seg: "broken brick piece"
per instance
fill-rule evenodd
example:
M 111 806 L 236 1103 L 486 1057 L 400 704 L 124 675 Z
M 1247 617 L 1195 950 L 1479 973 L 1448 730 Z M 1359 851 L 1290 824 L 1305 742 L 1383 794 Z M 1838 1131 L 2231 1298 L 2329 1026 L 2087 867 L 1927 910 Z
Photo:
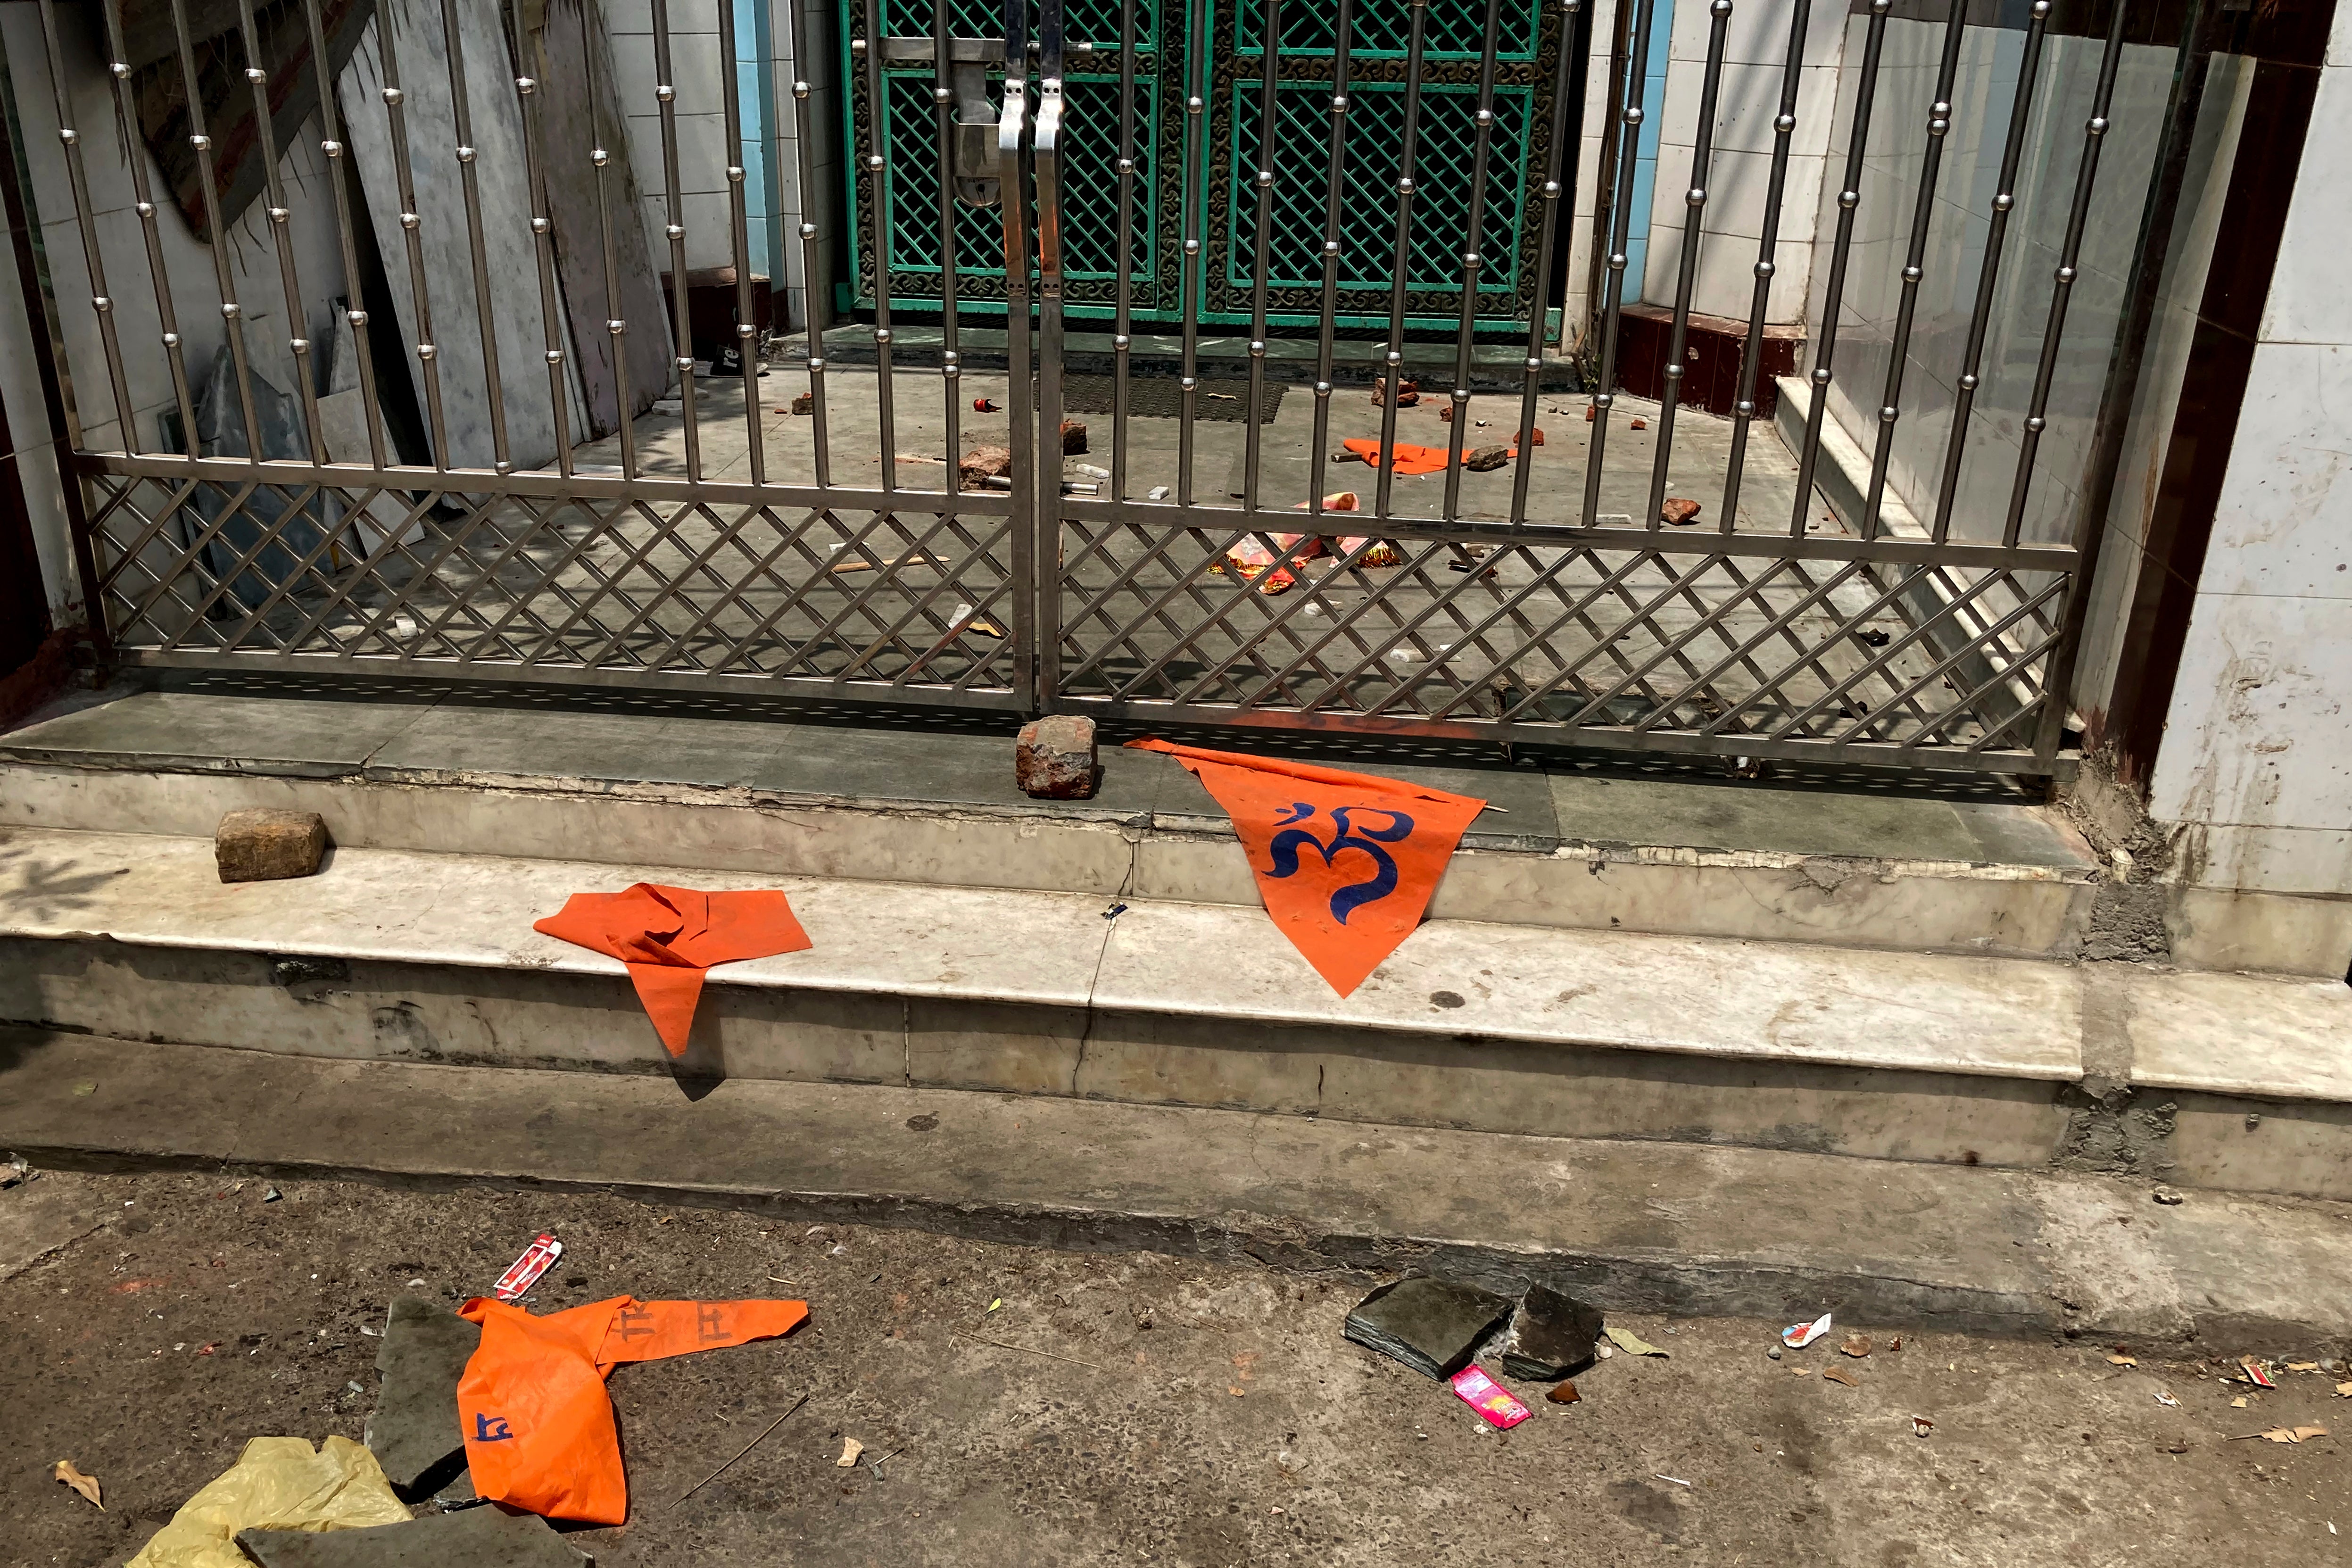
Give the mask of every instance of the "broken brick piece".
M 1661 513 L 1663 521 L 1670 525 L 1681 526 L 1692 522 L 1702 510 L 1702 504 L 1695 500 L 1684 498 L 1668 498 L 1664 501 Z
M 1398 384 L 1393 401 L 1396 407 L 1415 406 L 1420 399 L 1417 382 L 1402 378 Z M 1376 379 L 1370 401 L 1377 406 L 1386 405 L 1390 401 L 1388 378 L 1382 376 Z
M 959 474 L 967 485 L 977 485 L 989 479 L 1010 477 L 1013 456 L 1008 447 L 994 446 L 980 446 L 964 454 L 959 462 Z
M 220 881 L 229 883 L 303 878 L 317 872 L 327 844 L 327 832 L 320 814 L 277 808 L 246 808 L 225 813 L 215 833 L 215 856 Z
M 1068 455 L 1085 454 L 1089 450 L 1087 426 L 1081 421 L 1065 418 L 1060 425 L 1064 454 Z
M 1081 716 L 1055 715 L 1026 722 L 1018 733 L 1015 753 L 1016 782 L 1024 794 L 1035 799 L 1086 799 L 1094 797 L 1102 773 L 1097 762 L 1095 721 Z
M 1511 453 L 1509 448 L 1500 446 L 1490 446 L 1475 449 L 1466 454 L 1462 463 L 1465 468 L 1473 471 L 1486 471 L 1500 468 L 1509 461 Z
M 1536 426 L 1529 432 L 1522 433 L 1519 444 L 1539 447 L 1546 445 L 1545 431 L 1539 426 Z
M 805 416 L 814 415 L 814 399 L 813 392 L 803 392 L 794 396 L 791 405 L 791 412 L 793 416 Z

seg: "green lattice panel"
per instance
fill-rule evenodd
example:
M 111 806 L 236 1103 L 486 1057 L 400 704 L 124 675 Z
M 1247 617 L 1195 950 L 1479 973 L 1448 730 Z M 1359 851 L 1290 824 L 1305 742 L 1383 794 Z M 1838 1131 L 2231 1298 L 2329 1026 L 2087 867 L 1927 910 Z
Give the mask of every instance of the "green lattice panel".
M 1485 39 L 1485 0 L 1430 0 L 1424 25 L 1423 59 L 1478 58 Z M 1407 0 L 1359 0 L 1351 26 L 1350 59 L 1401 58 L 1408 53 L 1412 6 Z M 1337 7 L 1328 0 L 1283 0 L 1281 24 L 1284 54 L 1328 54 L 1337 48 Z M 1497 12 L 1498 60 L 1521 61 L 1534 59 L 1538 43 L 1538 0 L 1501 0 Z M 1237 50 L 1254 56 L 1262 53 L 1265 9 L 1261 0 L 1224 0 L 1237 8 Z
M 891 212 L 889 256 L 897 300 L 915 279 L 921 299 L 938 300 L 942 260 L 939 205 L 940 160 L 929 75 L 893 72 L 885 74 L 887 106 L 884 123 Z M 1105 300 L 1116 280 L 1118 192 L 1116 139 L 1091 131 L 1066 138 L 1064 153 L 1066 268 L 1074 303 L 1099 291 Z M 1139 290 L 1151 286 L 1160 260 L 1157 226 L 1149 201 L 1160 115 L 1158 84 L 1140 80 L 1137 84 L 1138 166 L 1130 273 Z M 1003 244 L 1001 212 L 957 205 L 955 241 L 960 295 L 975 280 L 988 283 L 978 298 L 1002 298 Z M 1072 125 L 1113 129 L 1118 124 L 1122 86 L 1118 77 L 1074 76 L 1066 79 L 1067 114 Z M 1098 291 L 1079 287 L 1089 281 L 1102 285 Z
M 1458 310 L 1462 244 L 1467 234 L 1475 150 L 1475 89 L 1424 88 L 1419 129 L 1416 186 L 1406 275 L 1409 290 L 1452 294 Z M 1340 202 L 1341 289 L 1388 290 L 1395 273 L 1395 188 L 1401 174 L 1406 95 L 1402 83 L 1360 84 L 1352 89 Z M 1277 87 L 1268 271 L 1269 289 L 1320 289 L 1332 122 L 1328 83 L 1285 83 Z M 1488 155 L 1481 250 L 1495 261 L 1482 272 L 1480 293 L 1505 303 L 1518 287 L 1517 240 L 1526 192 L 1528 89 L 1497 93 Z M 1231 238 L 1225 252 L 1226 284 L 1234 294 L 1246 294 L 1254 286 L 1257 201 L 1254 184 L 1262 126 L 1259 82 L 1234 83 Z
M 1064 6 L 1066 36 L 1071 42 L 1093 41 L 1115 45 L 1120 37 L 1122 0 L 1071 0 Z M 1003 5 L 988 0 L 949 0 L 951 34 L 965 37 L 1002 37 L 1003 34 Z M 883 8 L 884 27 L 889 37 L 931 37 L 936 8 L 919 0 L 888 0 Z M 1158 0 L 1136 0 L 1138 45 L 1148 49 L 1158 44 Z M 863 5 L 852 0 L 854 9 L 847 21 L 854 36 L 863 36 Z

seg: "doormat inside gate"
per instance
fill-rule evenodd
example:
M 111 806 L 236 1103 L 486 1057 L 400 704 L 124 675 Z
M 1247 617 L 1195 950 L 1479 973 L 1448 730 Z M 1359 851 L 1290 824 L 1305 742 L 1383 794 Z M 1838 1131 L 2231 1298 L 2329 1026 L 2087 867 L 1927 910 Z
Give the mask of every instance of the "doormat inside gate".
M 1202 377 L 1198 384 L 1195 415 L 1199 420 L 1246 424 L 1250 384 L 1247 378 L 1216 379 Z M 1131 416 L 1177 418 L 1183 414 L 1183 393 L 1177 376 L 1131 375 L 1129 381 L 1129 410 Z M 1115 412 L 1115 376 L 1068 374 L 1064 380 L 1064 408 L 1070 413 L 1109 414 Z M 1259 424 L 1272 424 L 1287 387 L 1269 378 L 1263 390 Z

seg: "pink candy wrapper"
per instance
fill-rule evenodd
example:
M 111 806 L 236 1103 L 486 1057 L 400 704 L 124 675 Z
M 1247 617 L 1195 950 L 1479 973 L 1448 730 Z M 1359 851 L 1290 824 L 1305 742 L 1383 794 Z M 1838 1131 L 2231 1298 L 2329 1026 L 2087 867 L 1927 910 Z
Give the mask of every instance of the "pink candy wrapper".
M 494 1295 L 501 1301 L 512 1301 L 525 1295 L 562 1255 L 563 1245 L 549 1233 L 541 1233 L 517 1260 L 500 1276 L 494 1288 Z
M 1449 1381 L 1454 1392 L 1493 1426 L 1506 1430 L 1528 1418 L 1532 1412 L 1528 1407 L 1496 1384 L 1484 1370 L 1474 1364 L 1454 1374 Z

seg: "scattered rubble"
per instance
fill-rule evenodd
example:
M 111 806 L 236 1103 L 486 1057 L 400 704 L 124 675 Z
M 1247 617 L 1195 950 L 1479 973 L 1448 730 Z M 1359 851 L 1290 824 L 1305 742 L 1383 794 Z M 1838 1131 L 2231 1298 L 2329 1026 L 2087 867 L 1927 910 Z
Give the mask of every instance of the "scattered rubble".
M 1702 503 L 1695 500 L 1675 497 L 1664 500 L 1661 510 L 1662 520 L 1670 526 L 1685 526 L 1695 521 L 1703 510 Z
M 1420 393 L 1417 382 L 1410 379 L 1400 379 L 1394 399 L 1394 405 L 1401 408 L 1418 405 Z M 1370 400 L 1375 406 L 1387 405 L 1390 401 L 1388 391 L 1390 384 L 1386 376 L 1376 378 Z

